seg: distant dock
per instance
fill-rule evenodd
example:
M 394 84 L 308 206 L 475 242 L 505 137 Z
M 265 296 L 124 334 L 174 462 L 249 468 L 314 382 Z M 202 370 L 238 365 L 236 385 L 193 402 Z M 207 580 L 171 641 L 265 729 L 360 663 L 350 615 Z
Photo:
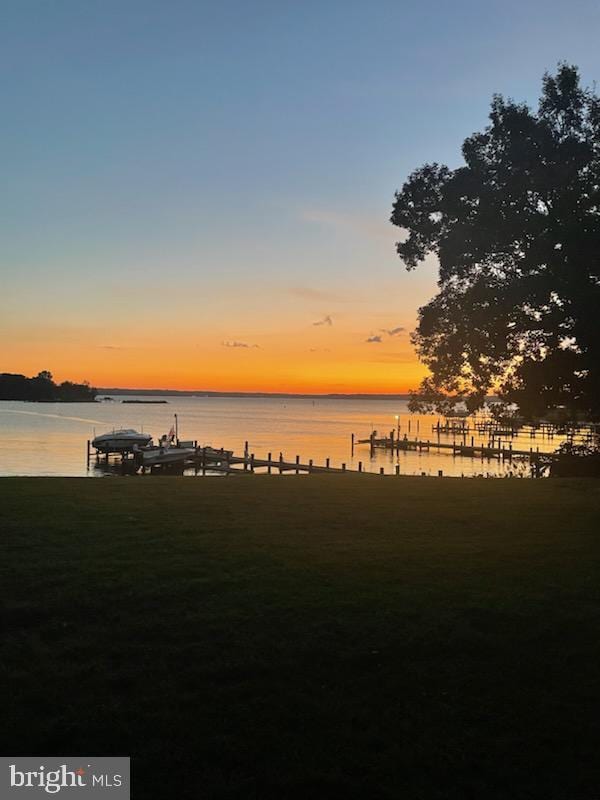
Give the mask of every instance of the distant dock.
M 372 437 L 356 440 L 355 444 L 368 444 L 372 450 L 379 448 L 388 449 L 394 451 L 428 451 L 432 449 L 449 451 L 453 454 L 473 458 L 498 458 L 502 460 L 508 460 L 514 457 L 526 457 L 533 461 L 543 455 L 547 456 L 552 454 L 540 452 L 539 447 L 534 450 L 532 446 L 529 450 L 513 448 L 512 441 L 505 447 L 500 439 L 497 445 L 476 443 L 472 435 L 469 443 L 446 442 L 426 440 L 410 440 L 406 438 L 400 439 L 394 437 L 378 438 Z
M 121 403 L 124 404 L 150 404 L 154 405 L 159 404 L 168 404 L 168 400 L 143 400 L 136 399 L 132 400 L 122 400 Z

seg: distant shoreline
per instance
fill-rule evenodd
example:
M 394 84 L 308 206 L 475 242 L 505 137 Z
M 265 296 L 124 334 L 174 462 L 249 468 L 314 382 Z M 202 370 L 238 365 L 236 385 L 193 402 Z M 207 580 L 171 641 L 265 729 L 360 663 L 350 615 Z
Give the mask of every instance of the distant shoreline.
M 23 402 L 33 404 L 93 404 L 99 401 L 92 399 L 36 399 L 17 397 L 12 397 L 10 398 L 0 398 L 0 402 Z
M 301 393 L 240 392 L 226 392 L 195 390 L 141 389 L 102 388 L 97 388 L 97 396 L 161 396 L 184 397 L 221 397 L 244 398 L 267 398 L 300 399 L 367 400 L 371 399 L 380 400 L 409 400 L 411 395 L 407 393 L 391 394 L 381 394 L 359 393 L 350 394 L 338 393 L 319 394 Z

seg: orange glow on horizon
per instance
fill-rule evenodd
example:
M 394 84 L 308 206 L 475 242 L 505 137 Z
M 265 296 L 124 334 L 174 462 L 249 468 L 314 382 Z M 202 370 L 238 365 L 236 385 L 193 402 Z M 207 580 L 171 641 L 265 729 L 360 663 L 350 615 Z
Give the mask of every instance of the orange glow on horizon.
M 142 345 L 121 348 L 115 345 L 90 348 L 78 343 L 36 345 L 12 342 L 11 357 L 3 359 L 2 371 L 23 373 L 30 376 L 44 369 L 50 370 L 56 380 L 88 381 L 98 387 L 181 390 L 185 391 L 254 392 L 325 394 L 336 393 L 403 394 L 416 387 L 427 370 L 419 361 L 407 342 L 399 347 L 360 343 L 353 346 L 307 347 L 293 341 L 284 346 L 282 342 L 268 349 L 266 345 L 247 346 L 219 344 L 200 348 L 187 344 L 177 346 L 174 351 L 164 344 Z
M 0 371 L 34 375 L 43 370 L 51 371 L 56 380 L 86 381 L 99 388 L 127 388 L 230 392 L 404 394 L 416 388 L 428 371 L 417 359 L 408 333 L 414 326 L 414 308 L 422 299 L 406 293 L 397 297 L 394 283 L 388 284 L 382 300 L 379 286 L 352 289 L 347 283 L 337 302 L 313 300 L 296 291 L 283 292 L 269 287 L 241 289 L 227 298 L 205 296 L 202 305 L 197 304 L 198 291 L 190 291 L 164 301 L 148 293 L 142 295 L 140 307 L 131 308 L 128 299 L 121 308 L 105 299 L 109 310 L 104 321 L 98 309 L 74 302 L 67 307 L 27 304 L 2 320 L 3 356 Z

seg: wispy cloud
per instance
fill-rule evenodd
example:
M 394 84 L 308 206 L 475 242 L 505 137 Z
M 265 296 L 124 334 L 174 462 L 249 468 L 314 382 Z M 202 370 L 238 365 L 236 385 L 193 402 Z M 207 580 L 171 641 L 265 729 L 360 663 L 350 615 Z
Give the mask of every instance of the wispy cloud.
M 382 333 L 386 333 L 388 335 L 392 337 L 397 336 L 402 333 L 406 331 L 405 327 L 400 326 L 390 329 L 380 329 Z
M 331 326 L 333 325 L 333 321 L 330 315 L 327 315 L 320 320 L 319 320 L 312 323 L 313 326 Z
M 365 339 L 366 343 L 381 343 L 382 341 L 382 336 L 378 335 L 373 335 Z
M 309 352 L 313 353 L 320 352 L 324 352 L 328 353 L 331 352 L 329 348 L 311 348 L 310 347 Z
M 127 348 L 122 346 L 104 345 L 99 345 L 98 347 L 99 349 L 108 350 L 124 350 L 129 348 Z
M 222 346 L 230 348 L 245 348 L 250 349 L 259 348 L 259 345 L 255 344 L 251 344 L 244 342 L 234 340 L 222 341 Z

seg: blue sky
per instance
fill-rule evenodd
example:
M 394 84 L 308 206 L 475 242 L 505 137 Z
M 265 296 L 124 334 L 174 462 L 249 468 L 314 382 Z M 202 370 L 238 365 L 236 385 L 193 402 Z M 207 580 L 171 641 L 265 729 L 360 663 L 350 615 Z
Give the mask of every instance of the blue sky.
M 196 347 L 218 347 L 219 338 L 276 337 L 279 349 L 287 340 L 290 359 L 312 319 L 327 314 L 358 348 L 385 315 L 387 324 L 413 326 L 417 308 L 435 291 L 435 265 L 407 276 L 393 251 L 394 229 L 387 222 L 394 193 L 411 170 L 432 159 L 456 166 L 463 137 L 484 126 L 493 92 L 535 102 L 543 73 L 562 59 L 579 64 L 586 84 L 600 77 L 600 5 L 596 2 L 287 2 L 33 2 L 3 2 L 0 29 L 2 186 L 0 216 L 3 336 L 18 344 L 6 367 L 23 369 L 71 350 L 73 363 L 94 363 L 108 326 L 117 349 L 145 347 L 136 326 L 122 322 L 139 292 L 138 326 L 150 325 L 158 302 L 183 337 L 177 308 L 188 314 L 202 305 L 205 313 L 192 334 Z M 163 358 L 160 343 L 148 343 L 148 358 Z M 111 364 L 103 362 L 97 373 L 104 379 Z

